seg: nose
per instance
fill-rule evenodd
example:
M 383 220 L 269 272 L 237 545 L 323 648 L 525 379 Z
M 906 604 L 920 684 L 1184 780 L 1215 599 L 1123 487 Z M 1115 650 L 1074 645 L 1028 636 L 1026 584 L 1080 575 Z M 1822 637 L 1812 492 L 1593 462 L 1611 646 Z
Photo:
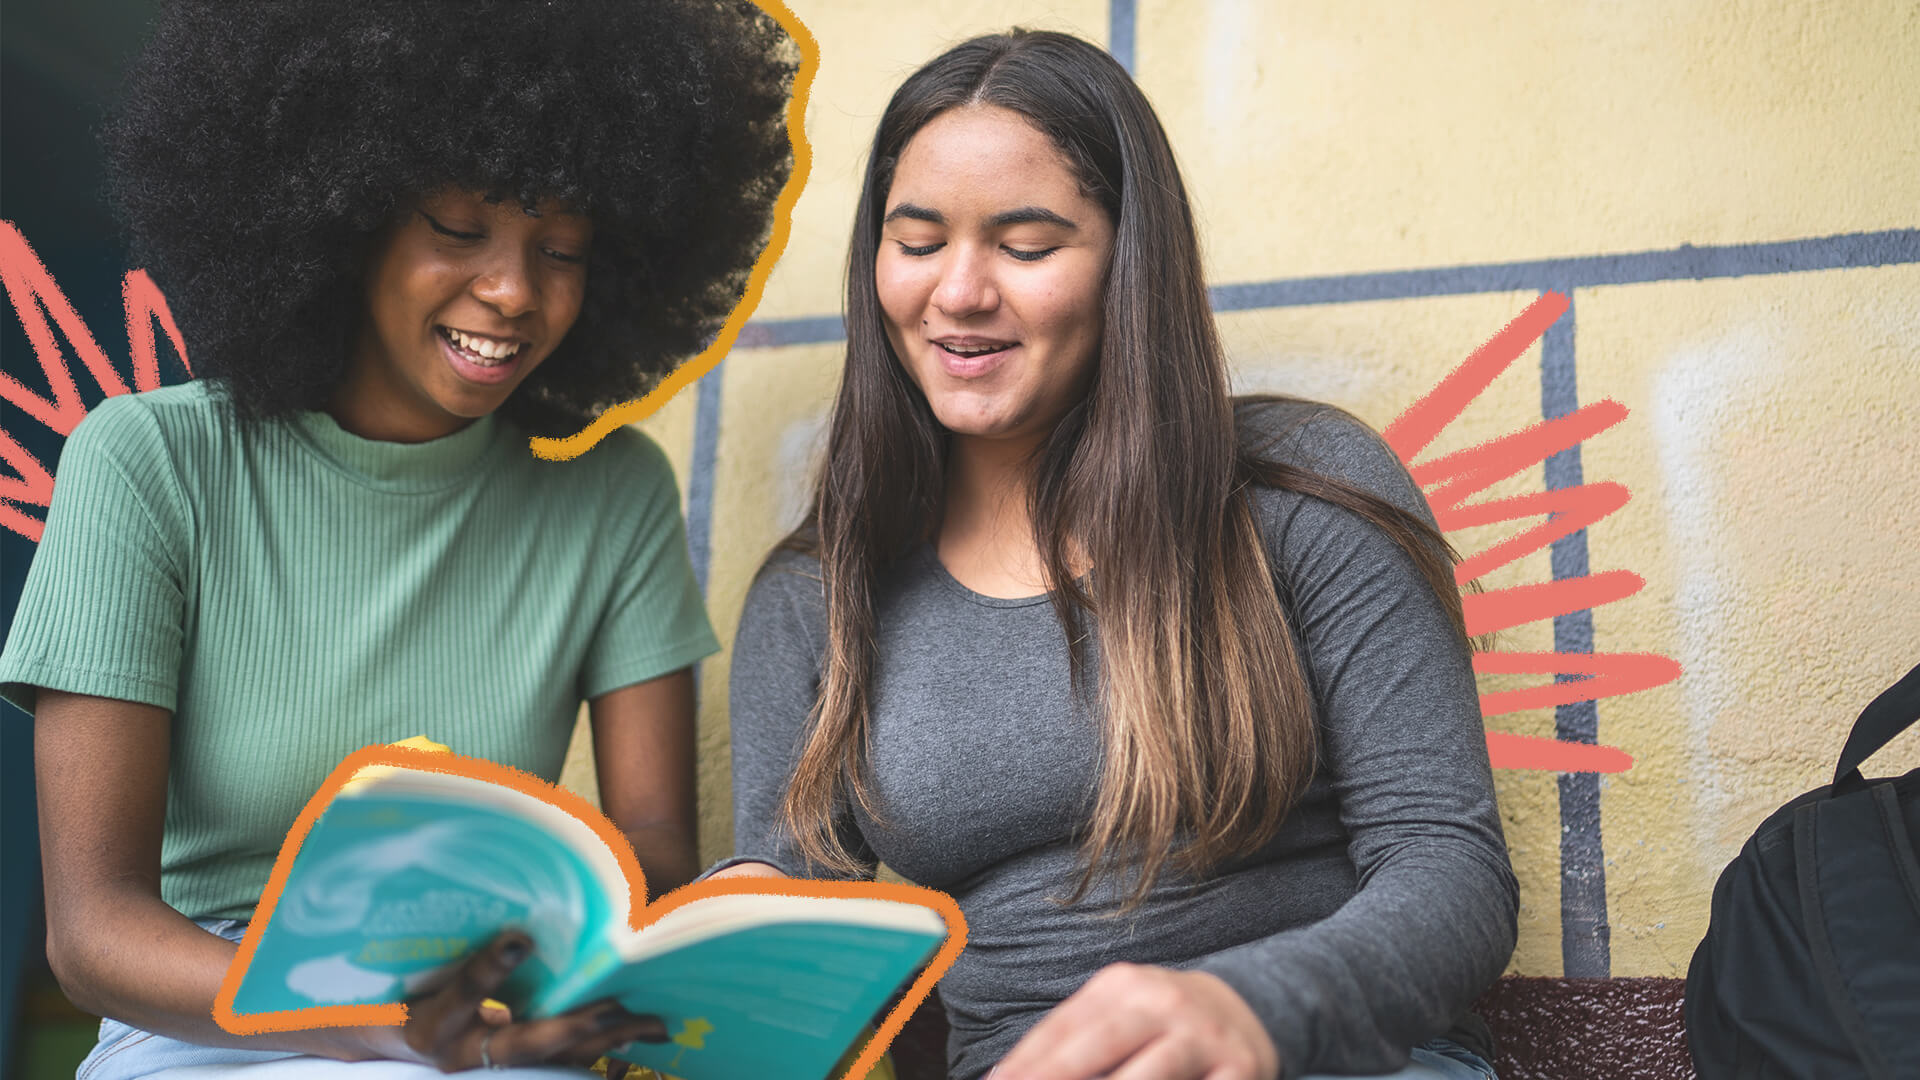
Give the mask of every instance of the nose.
M 987 253 L 970 247 L 957 249 L 958 245 L 950 245 L 948 257 L 943 262 L 940 278 L 931 297 L 932 304 L 945 316 L 956 319 L 992 310 L 998 305 L 997 288 L 992 276 Z
M 472 292 L 475 297 L 495 308 L 508 318 L 515 318 L 537 308 L 540 301 L 540 292 L 534 269 L 527 254 L 507 245 L 502 245 L 480 270 L 473 280 Z

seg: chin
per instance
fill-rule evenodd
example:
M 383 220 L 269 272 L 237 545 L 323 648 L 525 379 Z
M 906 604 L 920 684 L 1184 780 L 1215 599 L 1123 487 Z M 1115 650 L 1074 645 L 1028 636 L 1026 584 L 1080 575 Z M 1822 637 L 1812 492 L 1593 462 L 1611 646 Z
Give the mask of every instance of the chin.
M 937 421 L 949 432 L 956 435 L 987 438 L 1006 435 L 1018 426 L 1016 422 L 998 413 L 986 412 L 977 409 L 945 408 L 936 405 L 932 410 Z
M 514 388 L 503 388 L 490 392 L 471 392 L 459 387 L 455 392 L 436 396 L 436 403 L 449 414 L 468 420 L 477 419 L 499 410 L 513 396 Z

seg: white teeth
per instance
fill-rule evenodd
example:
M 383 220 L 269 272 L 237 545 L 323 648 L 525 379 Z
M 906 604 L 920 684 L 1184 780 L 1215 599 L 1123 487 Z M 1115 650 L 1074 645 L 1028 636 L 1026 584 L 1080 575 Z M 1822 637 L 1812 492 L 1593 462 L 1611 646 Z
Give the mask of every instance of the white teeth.
M 469 335 L 452 328 L 445 328 L 447 336 L 458 347 L 483 359 L 497 362 L 502 361 L 516 353 L 520 349 L 521 342 L 504 343 Z
M 1008 346 L 996 345 L 969 347 L 942 344 L 942 348 L 949 352 L 962 357 L 970 357 L 1000 351 Z

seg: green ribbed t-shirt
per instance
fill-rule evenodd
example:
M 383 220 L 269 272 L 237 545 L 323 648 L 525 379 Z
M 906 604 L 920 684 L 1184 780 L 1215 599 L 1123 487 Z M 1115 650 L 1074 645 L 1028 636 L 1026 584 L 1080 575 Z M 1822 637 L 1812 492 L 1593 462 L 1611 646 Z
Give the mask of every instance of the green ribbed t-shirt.
M 0 694 L 30 712 L 36 686 L 150 704 L 173 711 L 162 868 L 162 898 L 191 918 L 249 918 L 288 829 L 309 797 L 344 756 L 365 746 L 423 734 L 460 752 L 557 779 L 581 700 L 684 668 L 718 650 L 688 558 L 676 484 L 663 452 L 640 432 L 623 428 L 571 462 L 537 460 L 511 423 L 488 416 L 449 436 L 419 445 L 371 441 L 349 434 L 323 412 L 242 428 L 202 383 L 107 399 L 78 426 L 64 447 L 51 508 L 0 663 Z

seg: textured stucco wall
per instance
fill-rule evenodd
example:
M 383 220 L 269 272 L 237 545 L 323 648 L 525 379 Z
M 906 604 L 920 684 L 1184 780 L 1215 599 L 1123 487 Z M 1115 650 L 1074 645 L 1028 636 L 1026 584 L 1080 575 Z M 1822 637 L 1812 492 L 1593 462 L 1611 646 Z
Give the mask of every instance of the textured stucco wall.
M 821 64 L 807 116 L 815 168 L 744 349 L 645 423 L 679 467 L 715 623 L 729 642 L 749 578 L 767 549 L 796 519 L 840 360 L 836 326 L 845 244 L 865 145 L 888 93 L 917 64 L 967 35 L 1016 24 L 1076 31 L 1128 57 L 1170 131 L 1200 213 L 1213 282 L 1272 286 L 1226 293 L 1221 323 L 1240 387 L 1319 396 L 1383 427 L 1546 288 L 1570 288 L 1574 304 L 1553 357 L 1537 342 L 1443 434 L 1429 454 L 1459 449 L 1538 421 L 1544 409 L 1613 398 L 1632 413 L 1582 446 L 1573 465 L 1585 480 L 1625 483 L 1632 502 L 1580 536 L 1591 570 L 1633 570 L 1647 586 L 1590 614 L 1594 650 L 1667 655 L 1685 672 L 1664 687 L 1597 702 L 1598 739 L 1634 756 L 1633 768 L 1592 782 L 1509 769 L 1498 780 L 1523 898 L 1519 974 L 1679 975 L 1704 927 L 1712 878 L 1767 809 L 1822 780 L 1857 709 L 1920 657 L 1920 238 L 1920 169 L 1920 7 L 1910 3 L 1654 2 L 1306 5 L 1247 0 L 944 4 L 926 6 L 798 0 L 792 6 L 819 41 Z M 709 858 L 729 850 L 725 654 L 702 668 L 702 846 Z M 1555 560 L 1544 548 L 1488 576 L 1487 587 L 1552 580 Z M 1489 730 L 1552 736 L 1557 716 L 1547 708 L 1489 718 Z M 1556 628 L 1542 621 L 1502 633 L 1501 650 L 1553 651 Z M 1908 736 L 1868 770 L 1885 774 L 1920 764 L 1920 737 Z M 1468 554 L 1519 531 L 1512 523 L 1455 533 Z M 1551 479 L 1540 465 L 1494 487 L 1493 495 L 1541 491 Z M 1681 245 L 1723 249 L 1709 281 Z M 1483 691 L 1538 684 L 1536 675 L 1484 678 Z M 1598 819 L 1578 819 L 1579 792 L 1598 792 Z M 1567 884 L 1563 849 L 1589 861 Z M 590 784 L 590 762 L 578 755 L 569 776 Z

